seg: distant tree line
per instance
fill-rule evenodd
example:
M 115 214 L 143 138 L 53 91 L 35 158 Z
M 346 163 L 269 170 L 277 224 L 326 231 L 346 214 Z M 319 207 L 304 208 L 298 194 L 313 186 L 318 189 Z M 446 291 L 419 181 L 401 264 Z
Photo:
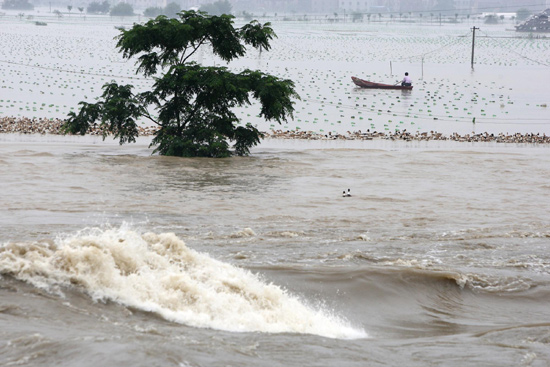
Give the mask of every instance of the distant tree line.
M 101 3 L 95 1 L 89 4 L 87 8 L 87 13 L 92 14 L 109 14 L 112 16 L 130 16 L 134 15 L 134 11 L 133 7 L 129 4 L 124 2 L 119 3 L 113 7 L 111 7 L 109 1 L 105 0 Z
M 170 2 L 166 7 L 150 7 L 146 9 L 143 14 L 147 17 L 154 18 L 160 15 L 164 15 L 170 18 L 176 18 L 178 13 L 182 10 L 181 6 L 174 2 Z M 201 11 L 205 11 L 211 15 L 215 15 L 230 14 L 232 10 L 232 4 L 227 0 L 220 0 L 213 3 L 203 4 L 200 8 Z M 97 2 L 91 3 L 88 9 L 88 13 L 92 13 L 103 14 L 109 12 L 108 2 L 104 1 L 101 5 Z M 113 14 L 111 9 L 111 15 L 122 15 L 120 14 Z M 131 15 L 133 14 L 127 13 L 125 15 Z
M 130 16 L 134 15 L 134 10 L 133 8 L 130 4 L 122 2 L 114 6 L 110 11 L 110 15 L 113 16 Z
M 231 14 L 232 8 L 232 7 L 231 3 L 227 0 L 219 0 L 215 2 L 207 4 L 203 4 L 199 9 L 201 11 L 207 12 L 211 15 L 215 15 L 219 16 L 223 14 Z
M 34 6 L 26 0 L 5 0 L 2 4 L 2 9 L 11 10 L 33 10 Z
M 134 15 L 134 10 L 130 4 L 121 2 L 112 8 L 107 0 L 102 2 L 94 1 L 87 6 L 87 13 L 92 14 L 106 14 L 108 13 L 113 16 L 129 16 Z M 166 7 L 150 7 L 144 10 L 144 15 L 151 18 L 154 18 L 160 15 L 164 15 L 170 18 L 174 18 L 177 17 L 177 13 L 182 10 L 181 6 L 174 2 L 170 2 Z M 232 4 L 227 0 L 220 0 L 207 4 L 203 4 L 200 8 L 201 11 L 205 11 L 211 15 L 215 15 L 230 14 L 232 10 Z M 29 1 L 27 0 L 5 0 L 8 1 Z
M 110 5 L 108 1 L 106 0 L 101 3 L 95 1 L 89 4 L 86 11 L 90 14 L 106 14 L 108 13 L 110 9 Z
M 150 7 L 144 10 L 144 16 L 152 18 L 154 18 L 160 15 L 164 15 L 168 17 L 169 18 L 176 18 L 177 14 L 177 13 L 181 11 L 181 6 L 174 2 L 167 4 L 167 6 L 163 8 L 161 7 Z

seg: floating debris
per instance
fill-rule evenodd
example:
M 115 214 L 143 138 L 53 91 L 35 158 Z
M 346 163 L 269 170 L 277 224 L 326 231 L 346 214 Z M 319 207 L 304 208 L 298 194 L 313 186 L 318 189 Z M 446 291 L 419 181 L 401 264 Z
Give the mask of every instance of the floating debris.
M 66 121 L 62 119 L 32 118 L 18 117 L 0 117 L 0 133 L 38 134 L 45 134 L 62 135 L 61 128 Z M 157 131 L 157 127 L 148 126 L 142 127 L 138 126 L 138 131 L 140 136 L 151 136 Z M 103 132 L 99 124 L 95 124 L 87 131 L 87 135 L 103 135 Z
M 550 144 L 550 137 L 540 133 L 534 134 L 533 133 L 523 134 L 518 133 L 512 134 L 506 134 L 502 133 L 496 134 L 482 133 L 461 135 L 457 133 L 446 135 L 435 131 L 410 133 L 405 130 L 401 131 L 387 132 L 380 132 L 367 130 L 367 132 L 357 131 L 344 134 L 334 134 L 330 132 L 326 134 L 310 131 L 276 130 L 272 130 L 271 133 L 264 133 L 267 138 L 280 139 L 328 140 L 375 140 L 373 139 L 388 140 L 417 141 L 433 141 L 482 142 L 513 143 L 525 143 L 546 144 Z

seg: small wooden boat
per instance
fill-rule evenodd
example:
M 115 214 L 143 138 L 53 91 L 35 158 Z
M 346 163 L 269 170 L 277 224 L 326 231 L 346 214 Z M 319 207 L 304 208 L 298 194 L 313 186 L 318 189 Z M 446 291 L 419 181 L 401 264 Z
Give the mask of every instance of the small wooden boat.
M 412 90 L 413 86 L 392 85 L 379 83 L 376 83 L 364 80 L 359 78 L 353 77 L 351 77 L 354 84 L 362 88 L 377 89 L 389 89 L 408 90 Z

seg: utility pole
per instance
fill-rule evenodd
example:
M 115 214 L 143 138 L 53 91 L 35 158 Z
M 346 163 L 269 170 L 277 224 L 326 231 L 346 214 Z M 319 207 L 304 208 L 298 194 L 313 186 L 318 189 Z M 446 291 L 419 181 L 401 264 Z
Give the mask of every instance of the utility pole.
M 474 67 L 474 56 L 475 38 L 475 33 L 476 29 L 480 29 L 474 26 L 472 29 L 473 30 L 472 45 L 471 63 L 472 70 Z

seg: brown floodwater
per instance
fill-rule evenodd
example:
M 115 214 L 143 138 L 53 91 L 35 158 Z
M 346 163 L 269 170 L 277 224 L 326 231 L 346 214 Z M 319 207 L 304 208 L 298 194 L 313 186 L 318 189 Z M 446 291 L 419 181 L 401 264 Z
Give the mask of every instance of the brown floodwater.
M 0 139 L 0 174 L 3 182 L 0 200 L 0 359 L 3 365 L 77 365 L 274 366 L 284 365 L 415 366 L 545 365 L 550 358 L 548 350 L 550 279 L 549 233 L 550 154 L 547 146 L 442 142 L 338 141 L 265 141 L 248 156 L 225 159 L 194 159 L 151 156 L 145 139 L 125 146 L 95 138 L 1 135 Z M 350 188 L 351 197 L 341 197 Z

